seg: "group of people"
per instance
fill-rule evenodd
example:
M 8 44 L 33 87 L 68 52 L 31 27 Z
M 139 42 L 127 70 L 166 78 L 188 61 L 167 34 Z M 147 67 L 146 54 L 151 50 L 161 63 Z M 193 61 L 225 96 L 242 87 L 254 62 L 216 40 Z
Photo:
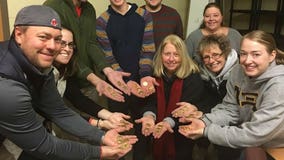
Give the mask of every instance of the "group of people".
M 53 159 L 125 159 L 125 155 L 132 150 L 134 160 L 144 160 L 151 154 L 154 160 L 185 160 L 196 159 L 195 154 L 201 159 L 240 159 L 249 158 L 249 152 L 261 148 L 267 158 L 276 159 L 283 158 L 284 136 L 283 122 L 284 102 L 281 98 L 284 75 L 284 53 L 277 49 L 273 36 L 260 30 L 250 32 L 243 36 L 235 29 L 224 26 L 221 8 L 215 3 L 208 3 L 203 12 L 204 19 L 199 29 L 195 30 L 184 40 L 182 21 L 176 10 L 163 4 L 161 0 L 145 0 L 145 5 L 140 7 L 125 0 L 111 0 L 108 9 L 97 17 L 94 7 L 86 0 L 46 0 L 43 5 L 34 5 L 25 7 L 18 12 L 10 40 L 0 43 L 0 101 L 1 105 L 0 122 L 0 134 L 24 150 L 18 159 L 22 160 Z M 209 153 L 209 146 L 213 146 L 215 155 Z M 134 129 L 133 135 L 122 133 Z

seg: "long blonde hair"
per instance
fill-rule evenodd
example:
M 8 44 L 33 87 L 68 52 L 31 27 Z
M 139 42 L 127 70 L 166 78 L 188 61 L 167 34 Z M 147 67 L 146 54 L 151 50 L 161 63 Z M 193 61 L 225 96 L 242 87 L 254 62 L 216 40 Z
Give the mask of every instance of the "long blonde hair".
M 171 34 L 164 38 L 159 47 L 155 55 L 153 60 L 154 76 L 159 77 L 160 77 L 163 75 L 165 75 L 165 68 L 162 62 L 162 54 L 166 44 L 170 43 L 170 44 L 174 45 L 180 55 L 181 59 L 181 65 L 177 70 L 175 74 L 177 77 L 183 79 L 190 75 L 192 73 L 200 72 L 199 71 L 198 67 L 195 63 L 189 56 L 186 46 L 184 42 L 181 38 L 176 35 Z

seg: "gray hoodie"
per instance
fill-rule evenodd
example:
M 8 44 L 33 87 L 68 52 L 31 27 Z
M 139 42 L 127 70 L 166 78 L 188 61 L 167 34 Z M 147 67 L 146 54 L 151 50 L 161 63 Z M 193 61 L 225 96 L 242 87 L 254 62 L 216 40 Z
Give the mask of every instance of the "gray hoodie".
M 206 68 L 205 65 L 202 65 L 202 67 L 200 67 L 201 71 L 201 76 L 203 80 L 208 81 L 211 79 L 212 79 L 216 86 L 219 88 L 219 86 L 222 82 L 223 80 L 227 80 L 230 74 L 230 72 L 234 66 L 238 61 L 238 56 L 237 52 L 233 49 L 232 49 L 226 60 L 224 67 L 221 72 L 217 75 L 214 73 L 213 73 Z
M 247 77 L 239 64 L 235 66 L 230 75 L 227 85 L 227 93 L 222 103 L 215 106 L 210 114 L 205 114 L 202 119 L 206 124 L 204 135 L 209 138 L 210 141 L 216 144 L 235 148 L 242 147 L 261 146 L 265 148 L 269 148 L 284 147 L 284 65 L 277 65 L 274 61 L 263 74 L 255 78 L 251 78 Z

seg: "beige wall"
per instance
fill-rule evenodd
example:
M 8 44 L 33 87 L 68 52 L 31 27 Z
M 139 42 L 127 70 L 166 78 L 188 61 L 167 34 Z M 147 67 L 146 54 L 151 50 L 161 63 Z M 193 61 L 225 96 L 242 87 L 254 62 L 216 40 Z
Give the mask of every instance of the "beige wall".
M 37 4 L 41 4 L 46 0 L 21 0 L 20 4 L 19 1 L 20 0 L 7 0 L 8 5 L 9 17 L 9 22 L 10 30 L 12 30 L 15 17 L 18 11 L 23 7 L 28 5 Z M 178 0 L 178 4 L 176 0 L 163 0 L 163 3 L 172 7 L 176 9 L 180 14 L 181 15 L 185 30 L 186 30 L 187 20 L 187 16 L 188 8 L 189 4 L 188 4 L 190 0 Z M 90 2 L 95 6 L 97 15 L 99 15 L 104 11 L 106 10 L 108 5 L 109 5 L 109 1 L 107 0 L 89 0 L 89 2 Z M 139 6 L 144 5 L 144 0 L 128 0 L 128 2 L 135 3 Z
M 43 0 L 19 0 L 21 1 L 17 0 L 7 0 L 7 1 L 9 20 L 10 31 L 14 30 L 13 29 L 14 22 L 16 15 L 19 10 L 25 6 L 36 4 L 41 4 L 45 1 Z
M 3 27 L 2 18 L 2 8 L 0 3 L 0 41 L 3 41 L 4 39 Z

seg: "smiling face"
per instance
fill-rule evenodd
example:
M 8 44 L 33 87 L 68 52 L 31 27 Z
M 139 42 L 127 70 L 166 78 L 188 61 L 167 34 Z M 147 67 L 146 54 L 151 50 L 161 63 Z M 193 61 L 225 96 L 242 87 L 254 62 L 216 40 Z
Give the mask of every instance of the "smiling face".
M 155 11 L 156 10 L 160 10 L 158 9 L 162 7 L 161 6 L 162 0 L 145 0 L 146 6 L 150 8 L 150 9 Z
M 272 53 L 268 53 L 267 50 L 267 48 L 263 45 L 262 44 L 252 40 L 248 39 L 245 38 L 242 42 L 241 46 L 240 57 L 240 63 L 246 75 L 250 77 L 257 77 L 266 71 L 266 70 L 269 66 L 271 62 L 275 59 L 276 55 L 276 51 L 272 51 Z
M 162 61 L 164 68 L 165 66 L 165 71 L 166 71 L 168 76 L 172 76 L 180 66 L 181 64 L 181 58 L 180 53 L 179 53 L 174 45 L 168 42 L 163 49 L 162 54 Z
M 16 27 L 15 28 L 15 39 L 17 43 L 18 43 L 24 54 L 33 65 L 40 69 L 42 69 L 49 68 L 52 64 L 53 61 L 61 46 L 61 32 L 59 29 L 55 29 L 50 27 L 34 26 L 22 27 L 18 26 Z
M 212 72 L 217 74 L 221 72 L 225 65 L 226 61 L 225 55 L 222 52 L 222 51 L 217 44 L 209 46 L 207 48 L 206 47 L 202 53 L 202 56 L 203 62 L 206 68 Z
M 127 0 L 110 0 L 111 7 L 112 5 L 114 8 L 118 8 L 122 7 L 122 6 L 127 4 L 126 1 Z
M 68 30 L 67 29 L 63 29 L 62 32 L 62 44 L 61 49 L 59 53 L 56 57 L 55 59 L 56 63 L 61 64 L 68 64 L 70 60 L 73 55 L 74 49 L 73 34 Z
M 204 13 L 203 18 L 204 23 L 207 29 L 211 30 L 212 31 L 216 31 L 219 27 L 220 29 L 223 19 L 223 17 L 220 10 L 217 8 L 212 6 L 212 7 L 207 8 Z

